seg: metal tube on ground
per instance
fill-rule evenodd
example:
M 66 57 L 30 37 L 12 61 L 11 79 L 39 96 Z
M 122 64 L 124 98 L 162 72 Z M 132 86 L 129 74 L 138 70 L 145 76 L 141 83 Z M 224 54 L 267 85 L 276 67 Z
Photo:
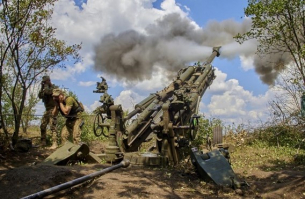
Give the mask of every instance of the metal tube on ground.
M 87 181 L 94 178 L 109 172 L 122 167 L 126 168 L 127 167 L 130 165 L 130 161 L 128 160 L 123 160 L 118 164 L 107 168 L 97 172 L 81 177 L 76 179 L 50 188 L 33 194 L 27 196 L 20 199 L 27 199 L 42 198 L 44 197 L 63 190 L 74 186 Z

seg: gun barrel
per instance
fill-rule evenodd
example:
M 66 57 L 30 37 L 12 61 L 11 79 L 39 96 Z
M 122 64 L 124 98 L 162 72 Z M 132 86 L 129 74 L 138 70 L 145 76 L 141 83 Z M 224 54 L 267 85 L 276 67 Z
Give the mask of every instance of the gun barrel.
M 211 64 L 215 57 L 217 56 L 217 58 L 220 54 L 219 50 L 220 50 L 221 47 L 214 47 L 213 50 L 212 55 L 210 55 L 210 57 L 206 60 L 205 64 Z
M 44 198 L 42 197 L 44 197 L 60 191 L 71 187 L 76 185 L 87 181 L 91 179 L 99 176 L 114 170 L 122 167 L 126 168 L 127 167 L 130 165 L 130 161 L 128 160 L 123 160 L 118 164 L 96 172 L 79 178 L 50 188 L 36 193 L 30 195 L 22 198 L 23 199 Z
M 131 118 L 136 114 L 144 110 L 156 97 L 156 95 L 155 94 L 151 94 L 150 96 L 146 98 L 136 105 L 135 106 L 135 110 L 134 110 L 127 115 L 124 119 L 127 120 Z

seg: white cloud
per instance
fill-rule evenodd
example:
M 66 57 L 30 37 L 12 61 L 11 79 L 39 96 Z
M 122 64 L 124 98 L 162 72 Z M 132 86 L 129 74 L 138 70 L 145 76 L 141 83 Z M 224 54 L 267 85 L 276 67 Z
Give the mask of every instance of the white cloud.
M 74 82 L 75 80 L 74 76 L 77 74 L 80 74 L 86 71 L 90 66 L 93 62 L 90 54 L 86 54 L 84 57 L 82 62 L 77 63 L 73 65 L 67 65 L 66 68 L 57 68 L 53 70 L 51 75 L 51 79 L 56 80 L 65 80 L 69 81 L 72 79 Z
M 131 29 L 144 33 L 143 29 L 160 17 L 171 12 L 178 12 L 185 15 L 185 13 L 177 6 L 175 6 L 175 1 L 171 0 L 167 0 L 162 3 L 162 10 L 159 10 L 152 7 L 153 0 L 130 0 L 126 1 L 118 0 L 88 0 L 86 4 L 82 4 L 82 9 L 75 5 L 73 1 L 69 0 L 60 0 L 55 5 L 54 13 L 52 19 L 54 25 L 57 29 L 58 38 L 65 40 L 70 44 L 78 43 L 82 42 L 82 51 L 87 52 L 92 51 L 92 47 L 106 34 L 114 32 L 115 33 L 119 33 Z
M 102 105 L 99 101 L 94 101 L 93 105 L 92 103 L 89 107 L 86 107 L 89 109 L 86 109 L 90 112 L 94 111 L 96 108 Z
M 162 89 L 167 85 L 171 82 L 170 81 L 166 75 L 165 71 L 161 68 L 160 67 L 155 69 L 157 70 L 154 72 L 153 73 L 153 78 L 148 80 L 143 80 L 145 81 L 140 82 L 133 86 L 133 89 L 135 89 L 139 91 L 154 92 L 154 93 Z
M 67 80 L 71 78 L 75 81 L 75 79 L 73 77 L 77 72 L 73 66 L 67 66 L 66 69 L 62 69 L 60 68 L 54 69 L 51 75 L 51 78 L 54 80 Z
M 181 14 L 182 16 L 186 16 L 188 14 L 184 12 L 183 12 L 180 7 L 180 6 L 176 4 L 175 0 L 166 0 L 161 3 L 161 7 L 166 13 L 167 14 L 175 12 Z
M 96 82 L 90 81 L 85 82 L 81 81 L 80 81 L 78 85 L 85 87 L 88 87 L 96 84 Z
M 237 123 L 241 123 L 249 121 L 255 122 L 262 121 L 266 120 L 268 116 L 268 110 L 267 105 L 269 100 L 270 100 L 274 97 L 275 89 L 270 89 L 262 95 L 254 96 L 252 92 L 246 90 L 241 86 L 239 84 L 238 80 L 232 79 L 226 80 L 227 75 L 223 73 L 219 70 L 216 70 L 217 77 L 211 87 L 209 91 L 212 95 L 210 103 L 205 107 L 201 106 L 200 109 L 204 114 L 210 117 L 220 118 L 225 122 L 229 123 L 233 122 Z
M 140 94 L 133 92 L 135 91 L 129 90 L 125 90 L 121 92 L 119 96 L 114 99 L 115 104 L 121 104 L 124 111 L 125 110 L 129 110 L 129 111 L 133 110 L 135 105 L 139 103 L 140 101 L 144 99 L 144 97 L 139 95 Z
M 231 88 L 235 86 L 237 82 L 238 85 L 238 81 L 236 80 L 232 80 L 226 81 L 228 75 L 222 72 L 217 68 L 215 66 L 215 71 L 216 79 L 214 79 L 213 83 L 210 87 L 209 92 L 213 94 L 222 93 Z
M 254 63 L 253 65 L 254 59 L 253 57 L 248 57 L 241 55 L 240 58 L 242 68 L 246 71 L 247 71 L 254 68 Z

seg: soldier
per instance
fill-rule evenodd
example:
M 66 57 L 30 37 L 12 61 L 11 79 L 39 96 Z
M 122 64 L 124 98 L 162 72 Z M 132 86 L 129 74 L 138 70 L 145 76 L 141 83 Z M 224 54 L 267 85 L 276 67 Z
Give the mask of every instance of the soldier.
M 67 141 L 69 137 L 73 136 L 73 143 L 75 144 L 79 144 L 81 140 L 80 135 L 81 137 L 81 128 L 83 124 L 83 122 L 81 118 L 81 114 L 84 110 L 84 109 L 80 103 L 74 98 L 70 96 L 65 96 L 65 95 L 60 89 L 57 89 L 53 90 L 53 98 L 56 103 L 56 105 L 52 113 L 55 116 L 57 116 L 59 111 L 66 119 L 65 125 L 63 128 L 61 132 L 61 140 L 63 145 L 66 141 Z
M 47 136 L 46 129 L 48 124 L 50 124 L 50 128 L 52 132 L 52 139 L 53 145 L 52 143 L 51 149 L 53 149 L 57 148 L 57 133 L 56 129 L 57 119 L 56 117 L 52 117 L 52 111 L 54 108 L 56 104 L 52 97 L 52 95 L 53 89 L 58 88 L 58 87 L 51 83 L 51 80 L 49 76 L 44 76 L 42 77 L 41 88 L 38 95 L 38 96 L 44 103 L 45 109 L 46 109 L 41 120 L 40 131 L 41 129 L 41 142 L 42 146 L 46 146 L 46 134 Z

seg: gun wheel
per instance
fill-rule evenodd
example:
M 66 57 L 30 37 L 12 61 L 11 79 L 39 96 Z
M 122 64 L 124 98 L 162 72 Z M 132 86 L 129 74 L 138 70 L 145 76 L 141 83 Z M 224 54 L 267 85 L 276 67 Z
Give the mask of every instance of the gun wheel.
M 193 116 L 190 120 L 190 137 L 192 141 L 195 140 L 197 134 L 198 128 L 198 118 L 193 118 Z
M 105 119 L 102 115 L 103 114 L 97 114 L 95 117 L 93 127 L 93 131 L 95 135 L 95 136 L 100 137 L 102 135 L 106 137 L 109 137 L 108 132 L 109 132 L 109 128 L 108 128 L 104 126 L 101 125 L 104 123 Z

